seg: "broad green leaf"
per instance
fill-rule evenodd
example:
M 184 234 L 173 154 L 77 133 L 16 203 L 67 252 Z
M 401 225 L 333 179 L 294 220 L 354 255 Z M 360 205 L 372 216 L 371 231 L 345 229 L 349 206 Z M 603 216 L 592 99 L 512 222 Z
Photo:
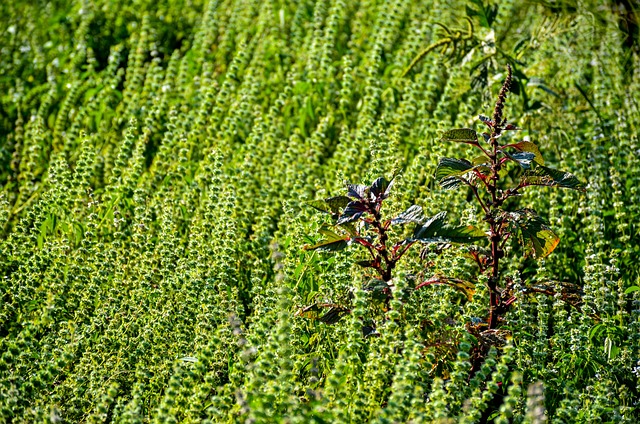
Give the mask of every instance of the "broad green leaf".
M 343 209 L 351 202 L 350 198 L 346 196 L 338 196 L 334 197 L 327 198 L 323 200 L 316 200 L 307 202 L 308 205 L 322 212 L 335 215 L 337 214 L 341 214 Z
M 489 167 L 489 164 L 484 162 L 481 158 L 475 158 L 479 163 L 475 165 L 464 159 L 441 158 L 436 171 L 436 178 L 443 189 L 449 189 L 455 188 L 466 182 L 474 179 L 476 175 L 469 172 L 477 169 Z M 461 177 L 466 174 L 468 174 L 466 178 Z
M 346 308 L 340 306 L 336 306 L 330 308 L 328 312 L 327 312 L 322 316 L 318 318 L 319 321 L 329 325 L 335 324 L 351 311 Z
M 503 150 L 502 152 L 510 159 L 516 162 L 524 169 L 531 169 L 531 164 L 535 157 L 535 154 L 530 152 L 521 152 L 510 154 Z
M 344 249 L 348 244 L 349 237 L 339 235 L 331 230 L 325 226 L 323 226 L 317 231 L 325 237 L 322 241 L 314 245 L 309 246 L 309 245 L 304 246 L 303 250 L 335 251 Z
M 357 261 L 356 264 L 364 268 L 376 267 L 375 266 L 375 262 L 372 260 L 364 260 L 360 261 Z
M 442 141 L 450 141 L 466 143 L 473 144 L 477 144 L 478 142 L 477 134 L 475 130 L 467 128 L 463 128 L 461 129 L 455 129 L 444 132 L 441 138 Z
M 448 177 L 443 179 L 439 181 L 439 184 L 443 189 L 448 190 L 456 188 L 464 184 L 464 180 L 465 181 L 462 177 L 455 176 L 453 177 Z
M 412 240 L 424 243 L 471 243 L 486 238 L 485 232 L 473 226 L 451 226 L 446 223 L 446 212 L 442 212 L 427 220 L 423 225 L 416 226 Z
M 531 169 L 526 171 L 522 178 L 523 185 L 539 185 L 544 186 L 568 188 L 582 191 L 586 191 L 586 185 L 579 180 L 576 176 L 568 172 L 561 171 L 546 167 L 542 165 L 536 165 Z
M 388 291 L 391 283 L 389 283 L 377 278 L 373 278 L 363 285 L 363 290 L 371 293 L 372 300 L 380 301 L 385 301 L 388 297 Z
M 537 145 L 531 142 L 527 141 L 523 141 L 507 146 L 509 147 L 513 147 L 521 152 L 526 152 L 533 153 L 535 157 L 534 160 L 537 164 L 544 165 L 544 160 Z
M 471 161 L 474 166 L 474 168 L 483 167 L 489 168 L 490 167 L 490 163 L 488 161 L 488 157 L 484 155 L 481 155 L 476 157 Z
M 475 284 L 468 281 L 455 278 L 440 276 L 434 276 L 428 280 L 421 283 L 417 285 L 415 289 L 419 289 L 426 286 L 431 285 L 437 285 L 441 284 L 448 285 L 457 289 L 463 292 L 467 296 L 468 300 L 472 300 L 473 295 L 476 290 Z
M 416 226 L 414 233 L 414 238 L 419 239 L 420 237 L 433 235 L 437 231 L 446 225 L 446 212 L 443 211 L 428 219 L 426 221 L 424 224 Z
M 339 321 L 342 317 L 351 311 L 347 308 L 336 304 L 326 303 L 316 303 L 300 309 L 299 309 L 296 315 L 304 318 L 317 320 L 330 325 Z M 329 310 L 321 316 L 318 314 L 327 307 Z
M 464 159 L 460 159 L 446 158 L 440 158 L 437 168 L 435 178 L 440 182 L 447 178 L 460 176 L 464 174 L 473 168 L 473 165 L 468 161 Z
M 520 241 L 524 248 L 527 255 L 533 254 L 536 259 L 547 257 L 559 244 L 560 239 L 548 226 L 540 216 L 529 210 L 520 210 L 513 212 L 509 212 L 505 215 L 514 230 L 518 233 Z
M 400 224 L 404 224 L 413 222 L 414 223 L 420 223 L 424 220 L 423 214 L 422 207 L 417 205 L 413 205 L 403 212 L 396 217 L 391 220 L 392 225 Z

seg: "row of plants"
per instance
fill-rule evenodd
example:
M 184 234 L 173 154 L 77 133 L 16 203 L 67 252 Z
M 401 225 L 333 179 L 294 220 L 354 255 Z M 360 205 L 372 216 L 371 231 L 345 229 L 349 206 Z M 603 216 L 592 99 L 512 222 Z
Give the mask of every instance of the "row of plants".
M 640 86 L 632 10 L 620 2 L 346 1 L 170 0 L 129 2 L 85 0 L 37 5 L 25 0 L 0 4 L 2 58 L 0 68 L 0 422 L 544 422 L 636 422 L 640 380 L 638 236 L 638 133 L 640 114 L 634 94 Z

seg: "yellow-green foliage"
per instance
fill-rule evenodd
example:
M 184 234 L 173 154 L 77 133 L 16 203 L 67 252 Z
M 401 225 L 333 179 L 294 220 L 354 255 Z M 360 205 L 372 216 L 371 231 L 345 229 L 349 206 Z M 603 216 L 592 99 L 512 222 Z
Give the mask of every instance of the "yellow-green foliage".
M 490 26 L 475 15 L 470 51 L 430 51 L 401 79 L 414 57 L 444 36 L 438 28 L 466 28 L 467 9 L 478 10 L 478 1 L 360 0 L 85 0 L 38 2 L 19 0 L 0 3 L 0 422 L 209 422 L 213 423 L 430 422 L 536 422 L 541 411 L 556 422 L 637 422 L 640 381 L 640 233 L 639 57 L 625 46 L 624 19 L 630 19 L 619 1 L 500 1 Z M 525 193 L 520 203 L 546 217 L 562 239 L 554 254 L 538 263 L 518 258 L 514 248 L 507 273 L 531 285 L 549 280 L 579 285 L 583 292 L 579 310 L 559 298 L 518 292 L 518 301 L 508 316 L 512 337 L 505 348 L 492 349 L 469 380 L 473 342 L 464 325 L 486 315 L 486 289 L 480 281 L 473 300 L 449 286 L 428 287 L 415 292 L 413 275 L 433 259 L 435 269 L 468 279 L 469 261 L 453 251 L 420 259 L 416 250 L 400 267 L 387 321 L 363 285 L 362 270 L 353 265 L 353 251 L 331 255 L 301 250 L 323 221 L 303 202 L 341 193 L 345 182 L 364 183 L 402 169 L 387 207 L 398 212 L 415 203 L 429 213 L 446 209 L 454 222 L 477 223 L 482 214 L 458 192 L 442 191 L 433 180 L 439 156 L 463 157 L 460 146 L 438 142 L 440 130 L 472 126 L 476 115 L 489 112 L 508 60 L 517 60 L 521 93 L 512 95 L 504 114 L 544 150 L 549 166 L 570 170 L 589 185 L 587 194 L 545 188 Z M 298 309 L 316 302 L 346 305 L 352 312 L 333 326 L 298 315 Z M 363 337 L 362 326 L 375 324 L 379 337 Z

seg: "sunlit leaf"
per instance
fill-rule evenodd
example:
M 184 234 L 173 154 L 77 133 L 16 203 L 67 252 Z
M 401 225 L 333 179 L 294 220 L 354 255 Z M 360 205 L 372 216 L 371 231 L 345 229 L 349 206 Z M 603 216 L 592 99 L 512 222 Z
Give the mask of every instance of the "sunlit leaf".
M 299 309 L 296 315 L 304 318 L 317 320 L 330 325 L 335 323 L 351 311 L 347 308 L 336 304 L 326 303 L 316 303 Z M 320 316 L 320 313 L 327 308 L 329 310 Z
M 450 189 L 459 186 L 464 181 L 459 178 L 473 168 L 472 163 L 464 159 L 440 158 L 435 175 L 436 179 L 443 188 Z
M 542 165 L 536 165 L 531 169 L 526 171 L 522 178 L 523 185 L 536 185 L 567 188 L 583 191 L 586 191 L 586 185 L 582 182 L 574 175 L 568 172 L 561 171 L 546 167 Z
M 451 286 L 462 292 L 467 296 L 468 300 L 472 300 L 472 298 L 476 290 L 475 284 L 471 282 L 464 280 L 455 278 L 440 276 L 435 276 L 419 284 L 415 288 L 416 290 L 429 285 L 438 285 L 442 284 Z
M 510 154 L 503 150 L 503 152 L 507 157 L 513 161 L 518 163 L 523 169 L 531 169 L 531 164 L 535 157 L 535 154 L 530 152 L 521 152 Z
M 544 160 L 537 145 L 531 142 L 527 141 L 522 141 L 509 146 L 514 148 L 521 152 L 526 152 L 533 153 L 535 158 L 534 157 L 535 162 L 541 165 L 544 165 Z
M 335 251 L 344 249 L 348 244 L 349 237 L 340 235 L 334 232 L 325 226 L 323 226 L 317 231 L 324 236 L 324 239 L 320 242 L 314 245 L 308 245 L 304 246 L 303 250 Z
M 334 306 L 329 309 L 325 314 L 318 318 L 318 321 L 322 322 L 329 325 L 335 324 L 351 311 L 346 308 L 339 306 Z
M 518 237 L 525 250 L 525 254 L 532 255 L 538 259 L 546 257 L 556 248 L 559 243 L 560 239 L 548 226 L 543 219 L 532 211 L 527 209 L 506 213 L 505 216 L 512 227 L 518 234 Z
M 332 197 L 321 200 L 316 200 L 307 202 L 308 205 L 322 212 L 334 215 L 339 215 L 351 200 L 348 196 L 337 196 L 336 197 Z
M 456 188 L 463 184 L 464 184 L 464 180 L 460 177 L 455 176 L 453 177 L 446 177 L 439 181 L 439 184 L 443 189 L 448 190 Z
M 424 218 L 423 215 L 422 207 L 417 205 L 413 205 L 403 212 L 396 217 L 391 220 L 392 225 L 411 223 L 421 223 Z
M 463 128 L 461 129 L 455 129 L 444 132 L 441 138 L 442 141 L 450 141 L 466 143 L 471 144 L 477 144 L 478 142 L 477 134 L 475 130 L 467 128 Z
M 442 212 L 429 219 L 422 225 L 418 225 L 414 231 L 412 241 L 418 241 L 424 243 L 470 243 L 487 238 L 485 233 L 476 227 L 472 226 L 453 226 L 446 224 L 446 212 Z

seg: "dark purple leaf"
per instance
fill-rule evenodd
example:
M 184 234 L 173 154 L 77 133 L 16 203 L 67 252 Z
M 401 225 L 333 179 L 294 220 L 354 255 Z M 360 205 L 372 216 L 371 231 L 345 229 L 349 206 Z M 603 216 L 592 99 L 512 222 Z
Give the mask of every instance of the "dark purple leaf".
M 393 183 L 393 180 L 391 181 L 386 180 L 384 177 L 379 177 L 372 184 L 370 189 L 373 200 L 380 199 L 378 200 L 383 200 L 387 198 L 389 194 L 389 191 Z
M 479 119 L 488 126 L 490 127 L 494 127 L 495 124 L 494 123 L 491 119 L 483 115 L 479 115 Z
M 367 198 L 367 192 L 370 188 L 364 185 L 355 185 L 351 184 L 349 185 L 348 186 L 348 196 L 359 200 L 363 200 Z
M 370 337 L 380 337 L 380 333 L 373 327 L 368 325 L 364 325 L 362 328 L 363 337 L 367 338 Z
M 358 219 L 366 212 L 368 212 L 368 208 L 363 202 L 359 201 L 352 201 L 347 205 L 342 214 L 337 221 L 337 225 L 341 225 L 347 223 L 352 222 Z

